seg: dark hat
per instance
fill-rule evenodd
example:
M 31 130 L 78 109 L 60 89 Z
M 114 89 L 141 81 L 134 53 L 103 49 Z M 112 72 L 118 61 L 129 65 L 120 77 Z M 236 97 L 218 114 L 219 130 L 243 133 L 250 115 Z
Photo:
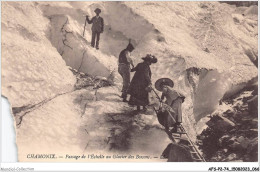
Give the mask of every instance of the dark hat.
M 101 13 L 101 9 L 97 8 L 93 11 L 96 13 Z
M 131 52 L 134 50 L 134 46 L 130 43 L 129 43 L 126 48 L 128 50 Z
M 171 79 L 167 78 L 160 78 L 162 79 L 158 79 L 155 83 L 155 87 L 158 91 L 162 91 L 163 87 L 163 85 L 168 85 L 166 86 L 173 87 L 174 85 L 174 83 Z
M 157 58 L 154 56 L 150 54 L 147 54 L 146 57 L 141 58 L 145 61 L 148 61 L 152 63 L 157 63 Z

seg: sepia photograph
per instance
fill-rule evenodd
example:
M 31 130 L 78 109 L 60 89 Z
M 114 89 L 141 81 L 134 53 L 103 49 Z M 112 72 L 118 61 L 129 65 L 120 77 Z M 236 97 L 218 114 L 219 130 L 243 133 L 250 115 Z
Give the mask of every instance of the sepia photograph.
M 168 162 L 254 162 L 258 162 L 258 1 L 104 1 L 1 1 L 1 85 L 2 95 L 10 104 L 11 115 L 14 121 L 15 139 L 17 150 L 18 162 Z

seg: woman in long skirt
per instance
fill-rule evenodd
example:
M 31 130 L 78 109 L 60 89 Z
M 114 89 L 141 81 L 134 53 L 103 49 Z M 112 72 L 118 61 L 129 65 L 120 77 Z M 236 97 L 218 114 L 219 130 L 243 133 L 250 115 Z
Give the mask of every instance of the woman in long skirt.
M 146 57 L 141 58 L 144 60 L 143 62 L 138 64 L 136 67 L 131 70 L 131 72 L 134 72 L 135 70 L 135 73 L 128 89 L 128 94 L 132 95 L 130 97 L 129 104 L 132 105 L 136 105 L 138 111 L 140 110 L 140 106 L 143 106 L 143 110 L 146 110 L 146 106 L 149 104 L 149 100 L 148 95 L 149 87 L 151 87 L 151 77 L 152 73 L 151 72 L 150 65 L 157 62 L 157 58 L 151 55 L 146 55 Z

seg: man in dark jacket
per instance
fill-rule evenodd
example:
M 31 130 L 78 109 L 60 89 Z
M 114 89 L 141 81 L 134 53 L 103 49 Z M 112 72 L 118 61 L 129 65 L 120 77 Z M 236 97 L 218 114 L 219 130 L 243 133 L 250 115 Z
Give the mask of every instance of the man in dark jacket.
M 124 102 L 126 102 L 127 95 L 127 91 L 130 83 L 130 66 L 131 64 L 132 68 L 134 67 L 133 62 L 131 58 L 130 53 L 134 50 L 134 46 L 129 42 L 128 46 L 123 50 L 120 53 L 118 63 L 119 61 L 118 67 L 118 71 L 121 76 L 122 76 L 123 80 L 123 84 L 122 93 L 121 97 L 122 97 Z
M 87 15 L 87 19 L 86 17 L 88 23 L 91 24 L 92 24 L 92 35 L 91 46 L 94 47 L 95 47 L 95 38 L 96 40 L 96 49 L 99 49 L 99 43 L 100 37 L 100 33 L 103 33 L 104 29 L 104 22 L 103 18 L 98 15 L 102 12 L 101 11 L 99 8 L 96 8 L 94 12 L 96 13 L 96 17 L 95 15 L 90 21 Z

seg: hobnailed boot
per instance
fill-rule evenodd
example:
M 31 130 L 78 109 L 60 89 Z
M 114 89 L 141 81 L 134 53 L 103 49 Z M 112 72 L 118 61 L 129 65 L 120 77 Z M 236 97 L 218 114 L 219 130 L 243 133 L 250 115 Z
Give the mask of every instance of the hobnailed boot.
M 180 125 L 177 125 L 177 131 L 175 132 L 180 133 L 184 133 L 181 128 Z
M 170 133 L 177 133 L 177 126 L 174 126 L 170 131 Z
M 146 106 L 143 106 L 143 111 L 146 112 L 147 110 Z
M 182 133 L 182 131 L 180 125 L 182 123 L 177 122 L 176 124 L 175 122 L 173 129 L 170 130 L 171 133 Z
M 187 132 L 183 131 L 181 124 L 181 122 L 177 122 L 176 125 L 176 129 L 177 131 L 176 132 L 181 134 L 185 134 Z

